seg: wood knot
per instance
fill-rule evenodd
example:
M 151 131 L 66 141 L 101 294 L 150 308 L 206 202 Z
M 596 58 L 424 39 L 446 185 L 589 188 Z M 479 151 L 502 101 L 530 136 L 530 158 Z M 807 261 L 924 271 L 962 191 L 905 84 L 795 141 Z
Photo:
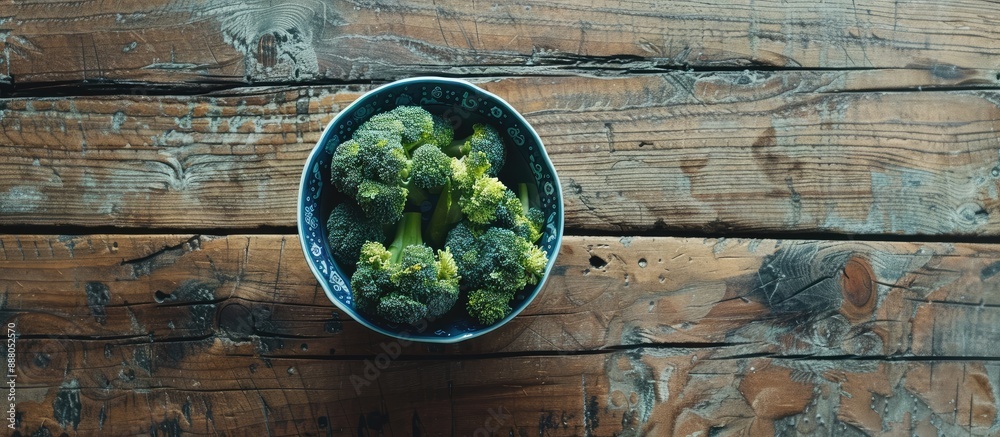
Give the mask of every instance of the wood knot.
M 218 326 L 221 334 L 230 339 L 236 341 L 242 341 L 247 339 L 254 332 L 254 323 L 251 311 L 242 305 L 233 303 L 222 307 L 218 315 Z
M 869 318 L 875 306 L 875 285 L 874 274 L 869 261 L 860 255 L 854 255 L 845 263 L 841 277 L 841 287 L 844 299 L 841 311 L 848 319 L 854 322 Z

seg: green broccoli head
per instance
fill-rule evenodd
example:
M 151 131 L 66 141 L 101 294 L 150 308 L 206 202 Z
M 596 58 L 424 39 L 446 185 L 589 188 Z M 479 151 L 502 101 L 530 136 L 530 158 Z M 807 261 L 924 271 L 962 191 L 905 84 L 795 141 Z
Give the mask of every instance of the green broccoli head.
M 475 224 L 484 225 L 489 223 L 496 218 L 497 211 L 504 199 L 505 192 L 510 191 L 498 179 L 491 177 L 486 177 L 478 179 L 474 182 L 471 188 L 467 193 L 463 193 L 459 200 L 461 210 L 469 221 Z
M 389 185 L 365 179 L 360 185 L 356 197 L 357 202 L 368 217 L 379 224 L 389 224 L 397 222 L 402 216 L 408 193 L 406 188 L 393 185 Z
M 427 305 L 418 301 L 407 295 L 398 293 L 391 293 L 381 298 L 376 309 L 377 314 L 388 321 L 398 323 L 417 324 L 419 321 L 427 316 Z
M 422 108 L 417 106 L 399 106 L 385 113 L 386 116 L 393 117 L 401 122 L 404 128 L 401 134 L 403 146 L 408 150 L 428 142 L 432 142 L 435 134 L 435 122 L 433 117 L 429 112 Z M 443 128 L 438 125 L 438 129 Z
M 432 115 L 422 108 L 415 106 L 399 106 L 387 112 L 374 115 L 355 131 L 353 138 L 363 143 L 373 138 L 380 138 L 388 136 L 397 137 L 404 149 L 408 151 L 425 143 L 438 141 L 438 137 L 447 136 L 447 124 L 442 121 L 436 124 Z
M 470 289 L 484 289 L 516 293 L 529 284 L 536 284 L 543 273 L 548 261 L 546 254 L 533 243 L 519 236 L 509 229 L 491 227 L 479 234 L 464 223 L 460 223 L 448 235 L 446 245 L 453 254 L 462 276 L 462 285 Z
M 411 183 L 417 188 L 426 189 L 434 189 L 443 187 L 448 181 L 452 170 L 451 165 L 453 160 L 446 155 L 438 148 L 430 144 L 425 144 L 414 151 L 412 157 L 412 168 L 410 178 Z
M 480 152 L 477 152 L 466 155 L 461 158 L 452 158 L 450 163 L 451 169 L 451 177 L 455 189 L 461 191 L 470 189 L 476 180 L 483 178 L 488 172 L 490 164 L 486 155 Z
M 454 139 L 454 131 L 452 125 L 446 120 L 440 116 L 432 115 L 433 123 L 433 127 L 430 142 L 440 148 L 444 148 L 451 144 Z
M 351 196 L 355 195 L 361 182 L 364 180 L 364 168 L 361 164 L 361 158 L 359 154 L 360 146 L 358 142 L 353 140 L 348 140 L 339 145 L 334 152 L 331 163 L 331 180 L 338 190 Z
M 532 279 L 532 275 L 527 271 L 528 253 L 534 245 L 519 237 L 510 230 L 494 227 L 486 230 L 480 238 L 480 263 L 484 263 L 488 266 L 480 267 L 480 271 L 490 272 L 482 278 L 482 286 L 493 290 L 518 291 L 530 283 L 536 283 Z
M 375 315 L 391 322 L 413 324 L 428 316 L 438 316 L 450 310 L 458 298 L 460 277 L 454 260 L 449 251 L 438 251 L 436 256 L 431 248 L 423 244 L 421 237 L 421 219 L 419 213 L 405 213 L 397 228 L 396 237 L 388 248 L 378 243 L 367 243 L 362 246 L 358 267 L 351 282 L 355 298 L 355 307 L 367 314 Z
M 520 195 L 516 195 L 510 189 L 506 190 L 496 212 L 496 218 L 491 222 L 493 226 L 509 229 L 519 236 L 533 243 L 541 237 L 544 226 L 544 214 L 536 208 L 529 207 L 527 183 L 520 183 L 519 188 Z
M 379 242 L 367 242 L 362 246 L 357 263 L 357 268 L 351 279 L 352 294 L 354 298 L 354 307 L 363 313 L 374 313 L 382 296 L 394 291 L 394 285 L 391 280 L 394 266 L 390 261 L 391 253 Z
M 482 152 L 488 159 L 490 163 L 490 168 L 489 172 L 490 176 L 496 176 L 503 167 L 505 163 L 506 155 L 506 148 L 499 134 L 493 126 L 481 124 L 476 124 L 473 128 L 473 133 L 467 140 L 469 153 L 476 151 Z
M 340 265 L 349 268 L 355 265 L 359 257 L 362 246 L 368 241 L 379 242 L 384 241 L 385 237 L 381 224 L 368 219 L 363 210 L 352 202 L 344 202 L 336 206 L 331 212 L 326 224 L 328 243 L 331 253 Z
M 394 139 L 398 142 L 402 142 L 402 133 L 405 128 L 402 122 L 395 117 L 384 113 L 377 114 L 361 125 L 356 129 L 352 137 L 356 141 L 360 143 L 366 143 L 377 139 L 386 138 Z
M 482 124 L 477 124 L 473 126 L 473 132 L 469 137 L 459 140 L 454 141 L 446 147 L 443 147 L 444 152 L 450 156 L 455 157 L 460 157 L 468 155 L 475 152 L 482 153 L 490 164 L 488 171 L 489 176 L 497 176 L 504 166 L 506 158 L 506 148 L 501 137 L 493 126 Z
M 513 294 L 509 292 L 479 289 L 470 292 L 467 307 L 469 314 L 479 322 L 484 325 L 490 325 L 504 318 L 510 313 L 511 309 L 509 303 L 513 298 Z
M 407 246 L 403 248 L 398 268 L 393 275 L 392 279 L 401 290 L 405 290 L 409 295 L 421 302 L 426 302 L 431 292 L 431 285 L 437 281 L 438 270 L 434 252 L 430 247 L 421 244 Z
M 374 136 L 367 141 L 359 144 L 359 163 L 364 170 L 365 178 L 388 184 L 399 185 L 410 176 L 411 162 L 398 139 L 390 136 Z

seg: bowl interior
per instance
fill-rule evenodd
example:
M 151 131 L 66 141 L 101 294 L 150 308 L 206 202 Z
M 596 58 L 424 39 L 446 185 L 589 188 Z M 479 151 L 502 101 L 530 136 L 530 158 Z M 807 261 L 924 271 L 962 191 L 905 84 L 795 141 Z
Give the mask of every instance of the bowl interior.
M 563 219 L 562 196 L 557 177 L 539 139 L 532 128 L 503 100 L 464 81 L 434 78 L 404 80 L 381 87 L 365 95 L 343 110 L 328 126 L 306 164 L 300 193 L 299 230 L 308 261 L 332 301 L 356 320 L 379 332 L 395 337 L 434 342 L 453 342 L 477 336 L 505 323 L 526 307 L 542 287 L 555 260 L 561 240 Z M 497 128 L 506 143 L 508 151 L 507 163 L 499 176 L 509 187 L 521 182 L 529 184 L 546 219 L 545 232 L 538 243 L 550 259 L 544 276 L 538 285 L 519 292 L 511 303 L 513 310 L 506 318 L 492 325 L 483 326 L 467 315 L 460 300 L 452 311 L 438 318 L 416 326 L 389 323 L 354 312 L 349 284 L 349 272 L 337 265 L 327 248 L 325 222 L 330 212 L 343 197 L 330 182 L 330 164 L 334 150 L 343 141 L 350 138 L 356 128 L 374 115 L 403 105 L 417 105 L 448 120 L 455 129 L 457 138 L 470 134 L 474 123 L 490 124 Z

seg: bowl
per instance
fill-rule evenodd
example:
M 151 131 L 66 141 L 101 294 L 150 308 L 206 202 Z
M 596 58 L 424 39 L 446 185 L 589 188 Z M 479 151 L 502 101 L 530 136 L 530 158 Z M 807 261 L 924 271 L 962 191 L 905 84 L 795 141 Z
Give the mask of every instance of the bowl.
M 401 339 L 434 343 L 453 343 L 474 338 L 496 329 L 508 322 L 524 309 L 544 287 L 560 248 L 563 229 L 563 199 L 558 177 L 536 132 L 514 108 L 501 98 L 463 80 L 432 77 L 419 77 L 392 82 L 366 93 L 337 114 L 326 127 L 304 166 L 299 193 L 297 218 L 299 236 L 307 262 L 332 303 L 359 323 L 379 333 Z M 544 233 L 538 243 L 548 257 L 548 263 L 539 284 L 519 292 L 511 303 L 512 311 L 506 318 L 489 325 L 482 325 L 467 315 L 460 300 L 455 309 L 438 318 L 413 325 L 391 323 L 359 313 L 353 308 L 350 278 L 335 261 L 328 247 L 325 223 L 330 212 L 343 197 L 330 182 L 330 163 L 336 147 L 351 136 L 354 130 L 372 116 L 400 106 L 420 106 L 452 123 L 458 137 L 479 122 L 492 125 L 501 133 L 508 150 L 507 162 L 500 176 L 501 180 L 532 183 L 546 220 Z

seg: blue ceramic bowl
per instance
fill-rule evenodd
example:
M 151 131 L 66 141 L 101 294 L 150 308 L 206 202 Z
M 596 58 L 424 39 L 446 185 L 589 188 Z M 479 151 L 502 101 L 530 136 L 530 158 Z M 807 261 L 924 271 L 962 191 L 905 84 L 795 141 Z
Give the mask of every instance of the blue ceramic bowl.
M 537 134 L 518 112 L 502 99 L 465 81 L 445 78 L 420 77 L 397 81 L 370 91 L 344 109 L 329 123 L 307 161 L 302 175 L 298 203 L 298 231 L 307 262 L 331 301 L 340 309 L 362 324 L 382 334 L 403 339 L 436 343 L 455 343 L 487 333 L 505 324 L 523 310 L 544 286 L 560 248 L 563 229 L 563 200 L 558 178 Z M 550 259 L 544 275 L 537 285 L 518 293 L 511 303 L 513 311 L 505 318 L 491 325 L 481 325 L 465 313 L 461 298 L 452 311 L 439 318 L 416 326 L 390 323 L 358 313 L 353 306 L 349 277 L 334 260 L 328 247 L 325 223 L 332 208 L 344 198 L 330 183 L 330 164 L 333 152 L 340 143 L 351 136 L 355 129 L 375 114 L 406 105 L 417 105 L 450 121 L 455 127 L 457 137 L 470 132 L 473 124 L 482 123 L 493 125 L 501 133 L 508 148 L 508 159 L 500 178 L 507 184 L 526 182 L 537 190 L 540 206 L 546 218 L 546 227 L 539 243 Z

